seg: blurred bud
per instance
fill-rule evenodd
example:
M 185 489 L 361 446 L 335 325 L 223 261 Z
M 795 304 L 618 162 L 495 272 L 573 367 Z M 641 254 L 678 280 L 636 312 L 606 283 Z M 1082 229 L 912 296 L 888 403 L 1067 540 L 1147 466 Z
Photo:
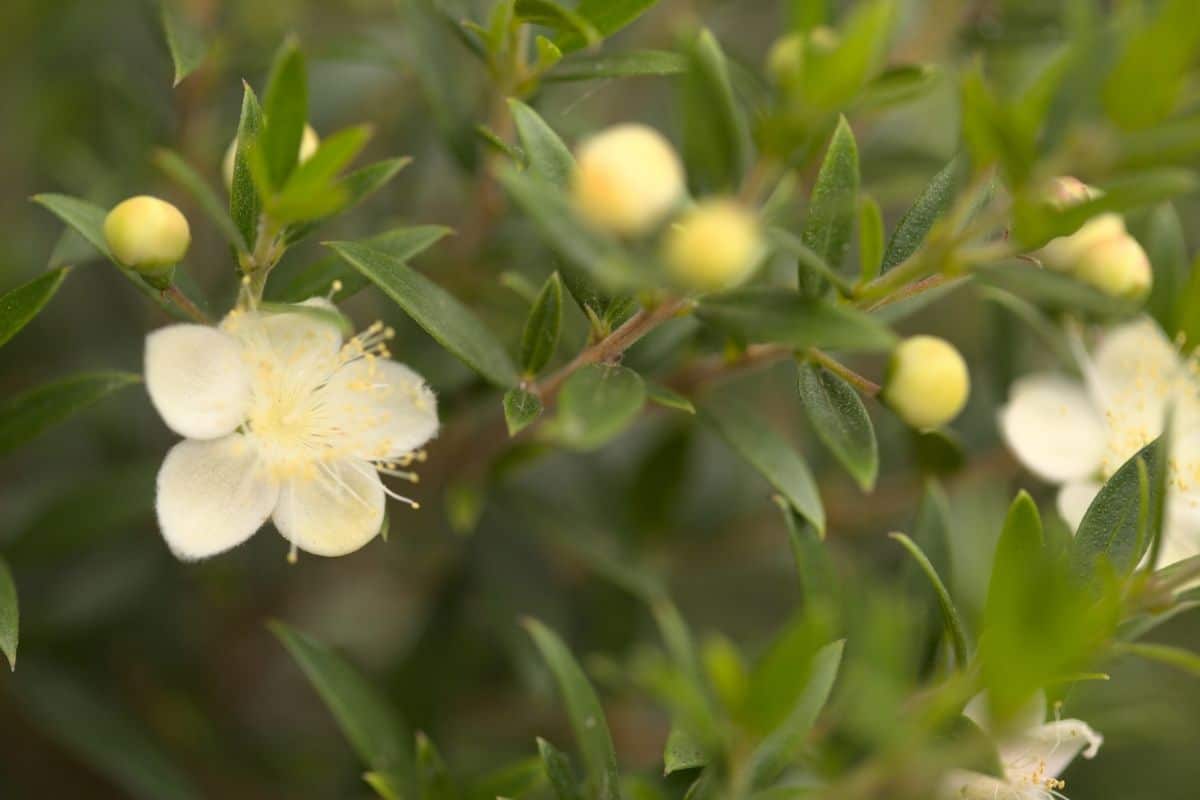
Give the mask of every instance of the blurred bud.
M 893 352 L 883 393 L 884 399 L 894 412 L 909 425 L 920 430 L 940 428 L 958 415 L 965 405 L 969 393 L 970 379 L 966 363 L 955 347 L 944 340 L 933 336 L 919 335 L 904 340 Z
M 1105 213 L 1090 219 L 1074 233 L 1053 239 L 1035 254 L 1041 263 L 1051 269 L 1062 272 L 1077 273 L 1090 252 L 1128 236 L 1124 222 L 1120 215 L 1113 213 Z
M 801 33 L 791 33 L 777 40 L 771 48 L 767 57 L 767 71 L 772 80 L 778 85 L 789 85 L 797 81 L 803 72 L 806 44 L 806 36 Z
M 320 141 L 316 131 L 307 123 L 304 127 L 298 152 L 298 162 L 302 163 L 312 156 L 318 148 Z M 222 166 L 222 173 L 227 189 L 232 186 L 233 176 L 235 165 L 237 141 L 236 136 L 226 150 Z
M 1099 289 L 1110 296 L 1134 299 L 1140 299 L 1149 292 L 1153 281 L 1152 269 L 1146 253 L 1136 239 L 1127 233 L 1120 236 L 1098 243 L 1088 250 L 1076 268 L 1076 274 L 1079 279 Z
M 143 195 L 128 199 L 115 206 L 108 214 L 104 223 L 104 234 L 111 253 L 118 262 L 150 278 L 162 278 L 169 275 L 171 268 L 183 259 L 190 244 L 190 232 L 187 220 L 175 206 L 158 198 Z
M 610 128 L 586 140 L 579 148 L 575 173 L 572 180 L 572 192 L 576 206 L 583 217 L 599 229 L 626 236 L 643 234 L 654 228 L 685 193 L 683 166 L 670 143 L 654 129 L 638 124 L 625 124 Z
M 762 258 L 764 248 L 757 219 L 754 214 L 733 200 L 721 198 L 705 200 L 687 212 L 666 234 L 664 256 L 671 275 L 681 286 L 700 291 L 713 291 L 738 285 L 746 280 Z

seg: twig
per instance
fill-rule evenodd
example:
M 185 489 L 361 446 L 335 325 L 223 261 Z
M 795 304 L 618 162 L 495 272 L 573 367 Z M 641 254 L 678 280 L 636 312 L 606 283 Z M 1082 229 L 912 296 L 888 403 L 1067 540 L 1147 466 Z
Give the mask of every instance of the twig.
M 874 397 L 878 396 L 881 391 L 881 386 L 859 374 L 827 354 L 816 348 L 809 348 L 808 353 L 809 358 L 840 377 L 865 396 Z
M 182 311 L 188 316 L 195 321 L 202 324 L 211 324 L 210 318 L 185 295 L 179 289 L 176 285 L 172 284 L 163 290 L 163 295 L 168 298 Z

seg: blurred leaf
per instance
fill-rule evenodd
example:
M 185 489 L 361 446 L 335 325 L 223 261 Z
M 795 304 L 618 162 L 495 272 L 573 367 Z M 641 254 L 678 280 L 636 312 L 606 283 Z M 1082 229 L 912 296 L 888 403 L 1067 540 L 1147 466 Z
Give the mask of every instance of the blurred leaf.
M 530 23 L 547 27 L 560 32 L 566 37 L 576 37 L 583 40 L 585 46 L 593 46 L 601 40 L 602 35 L 586 17 L 551 0 L 516 0 L 514 9 L 517 17 Z
M 959 669 L 966 669 L 969 658 L 968 642 L 965 627 L 947 588 L 935 569 L 919 546 L 903 533 L 890 533 L 890 537 L 900 543 L 909 553 L 927 577 L 936 594 L 942 614 L 944 626 L 951 641 Z
M 690 399 L 660 384 L 648 383 L 647 388 L 647 399 L 656 405 L 690 414 L 696 414 L 696 408 Z
M 574 158 L 562 140 L 534 109 L 515 99 L 509 99 L 508 103 L 516 125 L 518 137 L 528 161 L 530 172 L 561 189 L 566 189 L 575 167 Z
M 46 273 L 31 281 L 0 295 L 0 347 L 6 343 L 38 314 L 54 295 L 69 272 L 71 267 L 63 267 Z
M 539 397 L 535 394 L 518 387 L 514 387 L 506 392 L 503 399 L 504 414 L 509 436 L 515 436 L 532 423 L 543 412 L 543 405 Z
M 597 800 L 620 800 L 620 779 L 615 752 L 605 716 L 596 693 L 582 670 L 566 646 L 556 634 L 537 620 L 525 619 L 524 625 L 554 676 L 567 708 L 567 713 L 577 742 L 582 752 L 587 773 L 588 797 Z
M 214 224 L 223 237 L 237 250 L 244 250 L 245 244 L 226 207 L 200 175 L 176 153 L 168 149 L 160 148 L 155 151 L 153 158 L 155 164 L 164 172 L 188 191 Z
M 257 98 L 249 84 L 245 83 L 236 144 L 234 167 L 230 191 L 229 214 L 241 236 L 246 251 L 253 252 L 256 243 L 261 201 L 251 169 L 251 154 L 259 145 L 259 138 L 264 126 L 263 113 Z
M 1114 651 L 1118 653 L 1137 656 L 1147 660 L 1168 665 L 1190 674 L 1194 677 L 1200 678 L 1200 655 L 1178 647 L 1168 645 L 1144 643 L 1118 642 L 1113 645 Z
M 950 429 L 929 431 L 914 431 L 910 433 L 915 459 L 920 471 L 925 474 L 940 476 L 952 474 L 962 469 L 966 463 L 967 457 L 961 438 Z
M 413 160 L 409 157 L 397 157 L 379 161 L 345 175 L 335 182 L 330 193 L 333 202 L 326 201 L 330 215 L 344 212 L 360 203 L 387 184 Z M 285 244 L 289 247 L 302 240 L 319 227 L 322 218 L 318 218 L 289 226 L 285 231 L 284 238 Z M 451 229 L 444 229 L 449 233 Z
M 881 271 L 886 272 L 908 258 L 920 247 L 933 225 L 950 207 L 954 199 L 957 181 L 961 168 L 960 158 L 955 158 L 936 174 L 918 197 L 913 205 L 900 220 L 889 241 L 883 258 Z
M 1024 186 L 1037 153 L 1036 136 L 1041 120 L 1021 121 L 1014 112 L 1002 103 L 985 80 L 981 68 L 974 68 L 965 75 L 962 88 L 963 138 L 971 158 L 971 167 L 977 172 L 997 162 L 1003 166 L 1005 174 L 1014 186 Z
M 803 610 L 807 613 L 819 605 L 831 608 L 836 605 L 838 582 L 828 552 L 823 543 L 824 533 L 799 514 L 780 496 L 775 499 L 784 515 L 788 530 L 790 546 L 800 583 Z
M 857 391 L 845 381 L 822 367 L 811 363 L 798 364 L 799 390 L 801 402 L 814 431 L 865 492 L 873 490 L 878 471 L 878 448 L 872 423 Z
M 1003 290 L 1047 309 L 1081 312 L 1103 317 L 1127 317 L 1138 311 L 1139 305 L 1136 301 L 1111 296 L 1066 274 L 1018 260 L 1009 260 L 977 267 L 972 273 L 979 284 Z
M 829 285 L 835 286 L 842 295 L 849 296 L 854 292 L 851 283 L 831 268 L 820 255 L 809 248 L 800 238 L 781 228 L 770 228 L 767 233 L 769 243 L 777 251 L 794 257 L 797 261 L 800 293 L 807 298 L 819 298 L 827 294 Z
M 15 670 L 19 637 L 19 611 L 17 589 L 10 569 L 4 558 L 0 556 L 0 652 L 3 652 L 10 665 L 10 669 Z
M 364 242 L 329 242 L 329 246 L 341 257 L 365 275 L 393 300 L 431 336 L 469 367 L 489 381 L 503 388 L 510 388 L 518 383 L 517 371 L 508 355 L 492 333 L 466 308 L 450 294 L 407 265 L 403 259 Z
M 631 23 L 656 4 L 659 0 L 581 0 L 576 9 L 576 14 L 587 21 L 598 31 L 601 36 L 606 38 Z M 565 54 L 586 46 L 590 42 L 579 34 L 567 32 L 557 38 L 555 42 Z
M 547 82 L 559 82 L 647 76 L 669 76 L 684 74 L 688 68 L 688 60 L 685 55 L 670 51 L 636 50 L 612 55 L 578 56 L 561 61 L 543 80 Z
M 1042 311 L 1031 303 L 1005 290 L 982 285 L 979 289 L 979 296 L 995 303 L 1018 318 L 1033 330 L 1042 343 L 1057 359 L 1062 366 L 1070 368 L 1075 364 L 1075 357 L 1061 327 Z
M 809 101 L 820 109 L 831 111 L 851 101 L 863 88 L 885 60 L 895 11 L 895 0 L 866 0 L 853 6 L 841 28 L 841 36 L 835 50 L 826 57 L 810 64 L 814 73 L 806 82 Z
M 1200 47 L 1200 33 L 1194 23 L 1195 5 L 1191 0 L 1163 0 L 1151 22 L 1133 30 L 1128 37 L 1119 60 L 1108 77 L 1103 90 L 1105 108 L 1112 119 L 1125 128 L 1144 128 L 1167 118 L 1174 109 L 1188 74 L 1187 68 L 1194 60 Z
M 304 128 L 308 119 L 308 101 L 307 72 L 304 58 L 294 38 L 288 38 L 276 53 L 265 91 L 263 111 L 266 125 L 261 135 L 261 142 L 272 187 L 283 186 L 296 166 Z
M 710 761 L 701 744 L 694 739 L 685 729 L 672 724 L 665 746 L 663 755 L 664 769 L 664 775 L 669 775 L 679 771 L 704 767 Z
M 141 381 L 141 375 L 119 372 L 95 372 L 78 374 L 25 392 L 0 402 L 0 453 L 10 451 L 36 437 L 46 430 L 118 390 Z
M 728 445 L 757 470 L 785 497 L 795 510 L 811 523 L 823 536 L 825 525 L 825 513 L 812 475 L 803 457 L 787 440 L 763 422 L 761 415 L 738 402 L 724 399 L 720 401 L 711 400 L 701 405 L 700 416 L 703 422 L 717 432 Z
M 1071 563 L 1078 576 L 1085 580 L 1095 579 L 1104 564 L 1123 577 L 1131 573 L 1144 551 L 1146 531 L 1158 526 L 1158 520 L 1147 518 L 1158 501 L 1151 489 L 1163 490 L 1159 481 L 1150 476 L 1149 470 L 1153 464 L 1165 469 L 1156 457 L 1159 439 L 1143 448 L 1122 465 L 1102 487 L 1084 515 L 1074 539 L 1071 554 Z
M 1188 283 L 1190 268 L 1186 241 L 1179 216 L 1173 204 L 1165 203 L 1153 208 L 1139 231 L 1139 238 L 1144 247 L 1153 269 L 1153 282 L 1150 295 L 1146 302 L 1146 309 L 1160 324 L 1169 337 L 1173 337 L 1178 330 L 1178 304 Z
M 689 177 L 699 189 L 710 192 L 720 190 L 731 191 L 737 188 L 748 161 L 751 146 L 749 128 L 743 111 L 737 102 L 730 79 L 728 63 L 719 43 L 710 31 L 702 30 L 689 50 L 690 65 L 684 81 L 683 104 L 684 153 Z
M 187 17 L 178 0 L 161 0 L 161 20 L 167 45 L 174 65 L 174 75 L 173 86 L 177 86 L 193 71 L 201 64 L 208 51 L 208 45 L 201 34 Z
M 1030 583 L 1029 565 L 1043 558 L 1044 539 L 1041 519 L 1036 505 L 1027 492 L 1021 491 L 1010 506 L 997 543 L 988 587 L 984 618 L 985 622 L 1001 618 L 1004 608 L 1012 605 L 1017 596 L 1036 589 Z
M 539 757 L 531 757 L 502 767 L 471 782 L 466 795 L 469 800 L 494 800 L 498 797 L 507 798 L 524 798 L 530 793 L 545 785 L 546 781 L 543 764 Z
M 884 233 L 882 213 L 877 201 L 868 195 L 864 195 L 859 199 L 858 215 L 860 275 L 860 282 L 866 283 L 879 276 L 884 250 Z
M 937 85 L 941 77 L 941 70 L 936 65 L 903 65 L 888 69 L 868 82 L 854 104 L 856 109 L 879 110 L 911 101 L 928 93 Z
M 336 719 L 345 736 L 363 761 L 374 772 L 391 777 L 383 779 L 403 798 L 419 797 L 419 783 L 416 767 L 413 737 L 402 719 L 392 711 L 390 702 L 372 686 L 348 663 L 326 646 L 278 621 L 273 621 L 267 625 L 292 656 Z
M 853 133 L 845 118 L 841 117 L 831 140 L 828 150 L 813 188 L 801 237 L 804 243 L 836 271 L 841 267 L 850 244 L 853 227 L 859 187 L 859 165 L 857 147 Z
M 371 134 L 370 126 L 361 125 L 339 131 L 323 140 L 315 153 L 296 168 L 278 194 L 269 199 L 266 213 L 277 223 L 301 222 L 327 216 L 345 208 L 351 198 L 344 184 L 336 180 L 338 175 L 362 150 Z
M 74 676 L 43 663 L 31 664 L 27 662 L 12 697 L 30 720 L 45 736 L 58 743 L 96 771 L 138 800 L 198 800 L 203 796 L 198 788 L 164 753 L 158 742 L 151 738 L 144 725 L 105 693 L 87 686 Z
M 458 800 L 460 795 L 456 784 L 445 763 L 432 740 L 422 732 L 418 732 L 416 736 L 417 750 L 417 766 L 422 800 Z
M 547 778 L 558 800 L 583 800 L 583 796 L 567 756 L 544 739 L 537 737 L 537 744 L 542 765 Z
M 869 315 L 817 299 L 806 299 L 793 290 L 769 287 L 750 287 L 704 297 L 698 306 L 695 314 L 703 321 L 713 325 L 746 342 L 777 343 L 798 350 L 814 347 L 851 351 L 887 351 L 895 344 L 895 336 L 887 327 Z
M 645 383 L 640 375 L 626 367 L 606 364 L 589 364 L 574 372 L 564 384 L 559 396 L 558 430 L 565 442 L 578 449 L 587 450 L 599 447 L 629 426 L 644 406 L 646 395 Z
M 840 667 L 845 641 L 837 641 L 822 648 L 814 657 L 807 684 L 785 721 L 762 741 L 751 755 L 747 769 L 750 776 L 750 785 L 755 788 L 763 788 L 794 762 L 810 733 L 831 692 Z
M 531 377 L 542 371 L 554 355 L 558 343 L 562 322 L 563 300 L 562 282 L 556 271 L 546 281 L 532 307 L 526 321 L 521 342 L 518 362 L 524 374 Z

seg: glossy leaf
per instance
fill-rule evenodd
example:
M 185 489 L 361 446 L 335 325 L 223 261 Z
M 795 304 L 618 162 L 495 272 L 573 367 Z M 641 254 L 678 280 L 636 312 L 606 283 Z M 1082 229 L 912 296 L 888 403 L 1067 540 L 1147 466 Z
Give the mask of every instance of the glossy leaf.
M 180 0 L 161 0 L 161 20 L 166 42 L 174 65 L 174 73 L 173 86 L 177 86 L 203 62 L 208 50 L 208 45 L 201 34 L 187 17 Z
M 800 365 L 798 371 L 801 403 L 815 432 L 835 457 L 846 469 L 864 491 L 870 491 L 874 486 L 878 471 L 878 448 L 872 423 L 858 392 L 844 380 L 818 365 L 806 363 Z
M 251 169 L 251 154 L 259 144 L 259 138 L 264 126 L 262 109 L 254 92 L 248 84 L 244 84 L 243 100 L 237 135 L 233 175 L 230 190 L 230 216 L 241 237 L 246 251 L 253 251 L 256 243 L 258 223 L 262 205 Z
M 520 346 L 519 365 L 526 375 L 533 376 L 539 373 L 549 362 L 553 356 L 557 347 L 562 323 L 563 301 L 562 281 L 557 273 L 553 273 L 546 281 L 532 307 L 526 321 Z
M 607 37 L 628 25 L 656 4 L 659 0 L 581 0 L 575 10 L 580 17 L 588 21 L 602 37 Z M 579 34 L 568 32 L 557 38 L 555 42 L 564 53 L 583 48 L 588 44 L 588 40 Z
M 682 54 L 670 51 L 636 50 L 608 55 L 572 57 L 561 62 L 543 79 L 547 82 L 559 82 L 650 76 L 669 76 L 683 74 L 688 68 L 688 58 Z
M 835 270 L 841 267 L 849 247 L 854 224 L 860 178 L 857 145 L 851 128 L 843 116 L 839 121 L 813 188 L 801 237 L 803 242 Z
M 542 179 L 562 189 L 567 187 L 575 166 L 574 158 L 562 140 L 535 110 L 518 100 L 509 99 L 509 107 L 516 124 L 517 133 L 531 172 Z
M 18 287 L 0 295 L 0 346 L 4 345 L 38 314 L 54 295 L 69 272 L 70 267 L 63 267 L 46 273 Z
M 329 246 L 342 258 L 365 275 L 439 343 L 484 378 L 505 389 L 518 383 L 517 371 L 507 353 L 494 336 L 472 313 L 450 294 L 407 265 L 404 260 L 374 246 L 361 242 L 330 242 Z
M 546 777 L 555 794 L 557 800 L 583 800 L 583 796 L 568 757 L 547 741 L 539 737 L 537 743 L 539 754 Z
M 542 623 L 528 618 L 523 624 L 554 676 L 566 706 L 568 716 L 578 745 L 582 753 L 587 775 L 588 797 L 597 800 L 620 800 L 620 780 L 615 751 L 604 712 L 595 691 L 583 671 L 561 639 Z
M 749 127 L 732 87 L 726 56 L 710 31 L 703 29 L 689 51 L 690 64 L 684 83 L 684 154 L 690 180 L 703 191 L 732 190 L 737 187 L 749 159 L 750 143 Z
M 15 671 L 19 638 L 19 610 L 17 590 L 11 571 L 3 557 L 0 557 L 0 650 L 8 660 L 11 669 Z
M 140 375 L 118 372 L 97 372 L 79 374 L 33 389 L 0 402 L 0 453 L 8 452 L 31 440 L 49 428 L 92 405 L 116 391 L 141 381 Z
M 279 223 L 302 222 L 328 216 L 343 209 L 352 200 L 347 187 L 337 179 L 339 173 L 362 151 L 371 135 L 371 127 L 363 125 L 341 130 L 323 140 L 315 153 L 294 170 L 281 190 L 268 201 L 267 211 L 272 220 Z
M 634 371 L 620 365 L 590 364 L 574 372 L 564 384 L 559 396 L 558 430 L 564 441 L 576 448 L 586 450 L 597 448 L 627 428 L 636 418 L 646 401 L 646 388 L 643 379 Z
M 900 220 L 889 241 L 882 262 L 882 271 L 886 272 L 911 256 L 921 246 L 933 225 L 950 207 L 954 199 L 958 177 L 961 169 L 960 160 L 956 158 L 950 162 L 936 174 Z
M 263 100 L 263 109 L 266 125 L 260 138 L 271 184 L 275 187 L 283 186 L 296 166 L 303 133 L 308 117 L 307 71 L 303 55 L 294 39 L 288 38 L 275 56 Z
M 792 290 L 769 287 L 751 287 L 705 297 L 695 310 L 697 317 L 746 342 L 778 343 L 799 350 L 815 347 L 849 351 L 886 351 L 895 344 L 895 336 L 885 325 L 867 314 L 817 299 L 806 298 Z
M 535 421 L 543 410 L 543 405 L 540 399 L 536 394 L 518 387 L 514 387 L 506 392 L 503 399 L 504 416 L 509 435 L 515 436 Z
M 944 625 L 951 642 L 959 669 L 966 669 L 969 657 L 968 641 L 965 627 L 947 588 L 938 573 L 920 547 L 907 536 L 901 533 L 893 533 L 889 535 L 904 547 L 927 577 L 936 594 L 943 618 Z

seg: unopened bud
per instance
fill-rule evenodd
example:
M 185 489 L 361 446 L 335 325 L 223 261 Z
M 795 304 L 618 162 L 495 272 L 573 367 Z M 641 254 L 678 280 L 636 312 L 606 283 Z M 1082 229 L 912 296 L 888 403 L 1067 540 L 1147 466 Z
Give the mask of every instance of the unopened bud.
M 320 143 L 319 137 L 315 131 L 310 125 L 306 124 L 303 130 L 298 152 L 298 163 L 303 163 L 315 153 Z M 236 136 L 226 150 L 222 165 L 222 173 L 227 189 L 232 186 L 236 155 L 237 141 Z
M 1090 252 L 1129 236 L 1121 216 L 1115 213 L 1104 213 L 1089 220 L 1074 233 L 1053 239 L 1035 254 L 1041 263 L 1053 270 L 1070 273 L 1077 273 Z
M 1079 279 L 1099 289 L 1110 296 L 1139 300 L 1149 292 L 1153 281 L 1152 268 L 1146 253 L 1136 239 L 1127 234 L 1097 243 L 1085 252 L 1076 269 L 1076 274 Z
M 906 339 L 897 346 L 892 355 L 883 397 L 892 410 L 910 426 L 922 430 L 939 428 L 955 418 L 965 406 L 969 394 L 970 378 L 965 361 L 954 346 L 942 339 L 932 336 L 920 335 Z
M 831 54 L 842 42 L 837 30 L 821 25 L 806 32 L 788 34 L 775 42 L 768 54 L 767 61 L 768 74 L 778 85 L 787 86 L 799 83 L 803 76 L 808 58 L 819 59 Z
M 190 244 L 190 232 L 187 220 L 175 206 L 158 198 L 143 195 L 130 198 L 120 203 L 109 212 L 104 223 L 104 233 L 110 252 L 119 263 L 150 278 L 163 278 L 168 275 L 172 267 L 183 259 Z
M 747 209 L 730 199 L 709 199 L 684 214 L 681 220 L 672 226 L 666 235 L 664 257 L 671 274 L 680 285 L 699 291 L 713 291 L 735 286 L 747 280 L 761 259 L 764 249 L 757 217 Z
M 583 142 L 577 153 L 577 165 L 572 182 L 572 192 L 577 209 L 584 219 L 599 229 L 625 236 L 644 234 L 654 228 L 685 193 L 683 165 L 670 143 L 654 129 L 638 124 L 623 124 L 604 131 Z

